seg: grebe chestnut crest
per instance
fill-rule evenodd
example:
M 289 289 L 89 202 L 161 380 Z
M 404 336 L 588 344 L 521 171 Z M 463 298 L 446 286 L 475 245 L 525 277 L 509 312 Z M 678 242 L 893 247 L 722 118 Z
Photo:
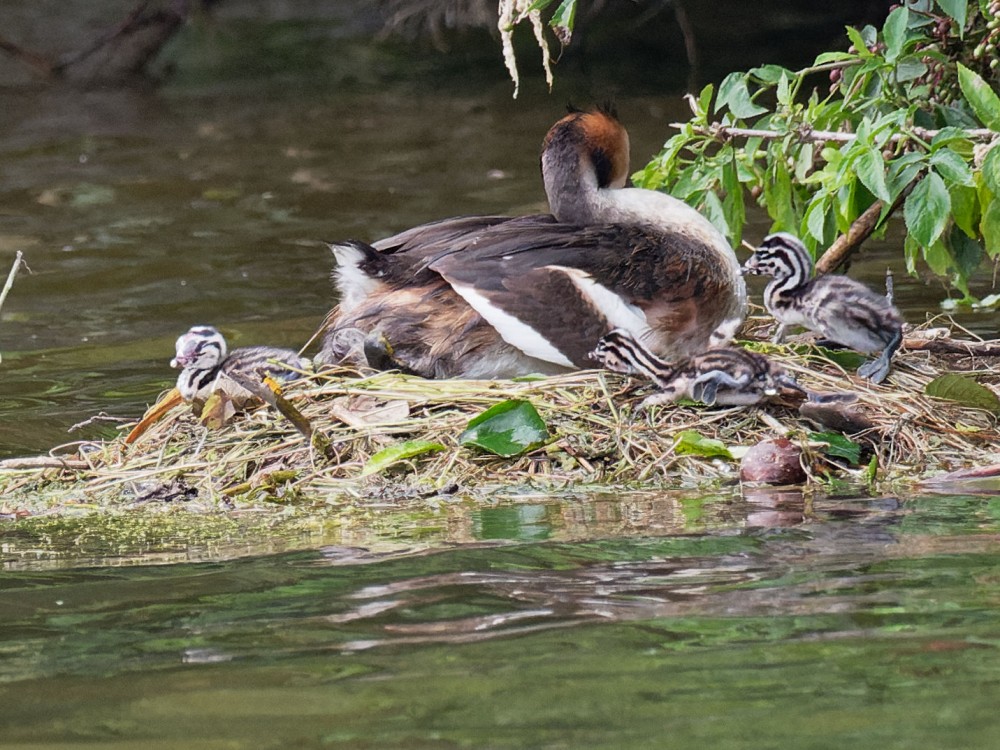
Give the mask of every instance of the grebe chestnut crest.
M 319 361 L 394 366 L 427 377 L 506 377 L 533 372 L 552 373 L 591 366 L 588 357 L 600 338 L 616 327 L 627 331 L 656 354 L 683 357 L 703 351 L 722 321 L 745 316 L 746 289 L 734 250 L 708 220 L 688 205 L 661 192 L 626 187 L 629 159 L 628 134 L 609 108 L 586 112 L 572 112 L 549 129 L 542 146 L 541 169 L 552 215 L 461 217 L 423 225 L 371 245 L 353 242 L 332 246 L 338 265 L 334 275 L 341 302 L 331 314 Z

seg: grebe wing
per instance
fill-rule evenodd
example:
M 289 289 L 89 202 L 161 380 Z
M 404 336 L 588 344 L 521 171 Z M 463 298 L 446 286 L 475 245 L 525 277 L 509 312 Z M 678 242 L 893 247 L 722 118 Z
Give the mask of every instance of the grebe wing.
M 512 217 L 498 216 L 463 216 L 434 221 L 405 230 L 395 235 L 373 242 L 372 246 L 381 253 L 396 255 L 402 254 L 426 257 L 448 250 L 456 243 L 467 243 L 474 240 L 477 234 L 490 228 L 513 220 Z
M 504 224 L 480 235 L 475 246 L 457 248 L 432 260 L 428 267 L 442 276 L 507 342 L 533 357 L 564 366 L 592 367 L 589 355 L 600 338 L 613 328 L 625 328 L 641 339 L 648 331 L 648 324 L 634 292 L 643 295 L 645 289 L 628 290 L 629 277 L 638 274 L 628 267 L 629 243 L 643 244 L 641 234 L 614 227 L 582 227 L 552 222 L 521 221 Z
M 440 274 L 508 343 L 535 357 L 566 366 L 589 367 L 588 355 L 600 338 L 613 328 L 625 328 L 659 355 L 691 355 L 707 348 L 712 333 L 724 319 L 740 315 L 741 277 L 733 278 L 718 260 L 718 253 L 697 234 L 642 226 L 598 225 L 583 226 L 555 223 L 518 223 L 513 220 L 480 233 L 474 247 L 460 247 L 429 261 L 428 268 Z
M 547 214 L 514 218 L 499 216 L 471 216 L 450 218 L 424 224 L 369 244 L 356 241 L 349 241 L 331 245 L 340 270 L 349 277 L 356 268 L 362 279 L 376 279 L 391 286 L 432 281 L 434 274 L 428 275 L 427 268 L 430 260 L 446 254 L 477 246 L 481 236 L 500 226 L 510 223 L 520 227 L 526 222 L 535 225 L 554 223 L 555 219 Z

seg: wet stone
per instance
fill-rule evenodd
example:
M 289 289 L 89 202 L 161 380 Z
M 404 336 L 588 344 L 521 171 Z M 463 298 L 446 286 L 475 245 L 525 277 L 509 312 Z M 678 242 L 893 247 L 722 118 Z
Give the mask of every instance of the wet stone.
M 740 480 L 747 482 L 760 482 L 773 485 L 796 484 L 806 481 L 807 475 L 801 464 L 802 453 L 799 447 L 786 438 L 773 438 L 761 441 L 752 447 L 744 456 L 740 465 Z

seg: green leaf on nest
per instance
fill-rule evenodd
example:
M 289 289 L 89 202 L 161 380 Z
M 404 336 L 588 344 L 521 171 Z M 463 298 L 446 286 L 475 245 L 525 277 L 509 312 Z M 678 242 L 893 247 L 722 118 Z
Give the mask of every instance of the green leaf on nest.
M 855 370 L 867 361 L 865 356 L 849 349 L 833 349 L 813 344 L 789 344 L 788 348 L 800 355 L 818 355 L 836 364 L 846 370 Z
M 729 449 L 719 440 L 706 437 L 694 430 L 683 430 L 676 435 L 673 449 L 676 454 L 690 454 L 705 457 L 721 457 L 729 459 L 734 458 Z
M 412 440 L 390 446 L 374 454 L 366 464 L 361 474 L 362 477 L 378 473 L 401 461 L 428 453 L 445 450 L 445 446 L 437 442 L 418 440 Z
M 927 384 L 924 391 L 926 395 L 953 401 L 970 408 L 982 409 L 1000 415 L 1000 398 L 990 389 L 963 375 L 950 373 L 938 377 Z
M 548 440 L 550 436 L 547 426 L 531 403 L 524 400 L 513 399 L 494 405 L 470 421 L 466 429 L 459 437 L 460 445 L 473 445 L 493 454 L 505 457 L 512 457 L 538 447 Z
M 818 442 L 825 443 L 827 447 L 822 451 L 829 456 L 845 459 L 854 465 L 860 464 L 861 446 L 839 433 L 831 432 L 822 433 L 809 433 L 809 439 Z

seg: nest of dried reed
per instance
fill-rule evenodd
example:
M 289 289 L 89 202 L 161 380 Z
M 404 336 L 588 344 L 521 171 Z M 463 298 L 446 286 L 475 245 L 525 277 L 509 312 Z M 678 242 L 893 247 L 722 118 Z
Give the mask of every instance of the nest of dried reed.
M 124 439 L 78 445 L 74 454 L 0 461 L 0 488 L 10 497 L 53 486 L 74 501 L 110 505 L 156 500 L 199 499 L 219 508 L 263 499 L 340 504 L 372 497 L 401 505 L 408 498 L 455 493 L 483 497 L 534 489 L 619 489 L 641 487 L 696 487 L 738 479 L 740 449 L 780 434 L 803 446 L 804 461 L 813 482 L 832 476 L 880 481 L 910 481 L 929 474 L 1000 462 L 996 412 L 923 395 L 926 384 L 943 372 L 961 371 L 995 391 L 1000 381 L 1000 341 L 984 341 L 954 327 L 939 329 L 928 324 L 908 335 L 886 386 L 871 385 L 810 348 L 756 345 L 778 361 L 805 386 L 815 391 L 854 391 L 859 398 L 853 409 L 864 417 L 845 436 L 862 449 L 862 460 L 853 463 L 826 453 L 814 434 L 826 430 L 801 414 L 795 401 L 781 400 L 753 407 L 714 408 L 684 403 L 639 410 L 640 401 L 651 392 L 650 384 L 607 372 L 585 371 L 522 381 L 432 381 L 391 373 L 362 374 L 351 370 L 329 370 L 289 385 L 285 395 L 329 445 L 326 454 L 270 406 L 245 413 L 220 429 L 207 429 L 184 405 L 174 408 L 130 446 Z M 505 459 L 459 443 L 459 437 L 473 417 L 510 398 L 530 401 L 549 428 L 549 442 L 520 456 Z M 444 447 L 372 470 L 372 457 L 407 441 L 432 441 Z M 732 450 L 733 458 L 708 455 L 676 440 L 685 431 L 718 441 Z

